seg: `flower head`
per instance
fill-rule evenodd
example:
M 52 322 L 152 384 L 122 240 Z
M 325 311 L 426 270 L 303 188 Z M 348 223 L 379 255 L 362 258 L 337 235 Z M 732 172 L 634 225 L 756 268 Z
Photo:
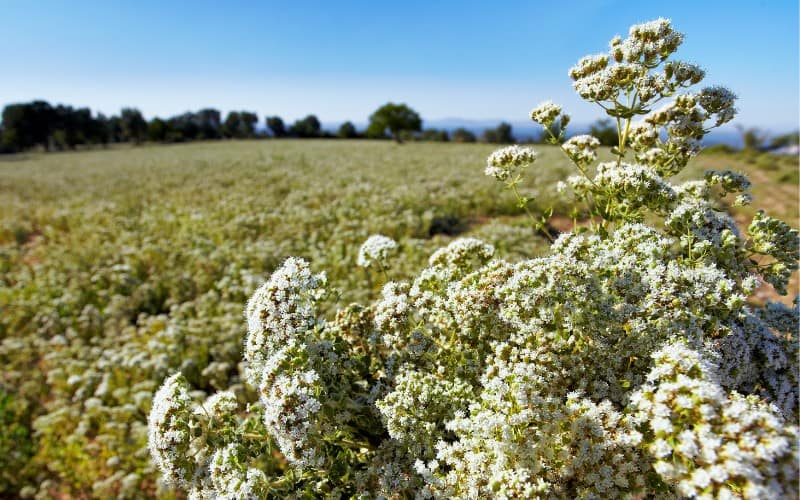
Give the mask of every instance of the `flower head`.
M 494 152 L 488 157 L 487 166 L 484 173 L 488 176 L 492 177 L 502 181 L 509 179 L 515 173 L 515 169 L 520 168 L 525 168 L 535 162 L 536 158 L 536 153 L 531 147 L 522 147 L 517 145 L 513 145 L 498 150 Z
M 397 249 L 397 243 L 391 238 L 381 235 L 372 235 L 363 243 L 359 251 L 357 261 L 357 265 L 367 268 L 376 262 L 386 267 L 386 262 L 390 254 L 394 253 Z

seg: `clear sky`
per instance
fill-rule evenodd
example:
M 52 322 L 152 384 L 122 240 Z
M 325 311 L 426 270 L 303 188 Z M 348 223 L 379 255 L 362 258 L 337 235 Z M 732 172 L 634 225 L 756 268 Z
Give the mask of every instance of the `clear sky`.
M 39 98 L 114 114 L 123 106 L 137 106 L 147 117 L 168 116 L 203 107 L 250 110 L 291 120 L 313 112 L 324 122 L 351 120 L 364 123 L 371 112 L 386 101 L 406 102 L 428 120 L 451 118 L 522 121 L 535 104 L 548 98 L 562 103 L 577 123 L 587 123 L 600 116 L 595 107 L 582 103 L 572 90 L 566 70 L 584 55 L 606 51 L 608 41 L 614 34 L 626 35 L 630 24 L 667 16 L 687 37 L 677 57 L 701 64 L 707 71 L 706 84 L 727 84 L 740 96 L 738 123 L 777 131 L 797 128 L 800 112 L 798 0 L 657 1 L 569 0 L 503 2 L 486 0 L 360 1 L 162 1 L 0 0 L 0 35 L 3 41 L 0 105 Z

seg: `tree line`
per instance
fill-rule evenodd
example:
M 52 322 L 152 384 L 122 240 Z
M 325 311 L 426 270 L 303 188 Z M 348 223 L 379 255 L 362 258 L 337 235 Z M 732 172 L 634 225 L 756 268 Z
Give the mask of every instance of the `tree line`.
M 11 104 L 4 107 L 0 124 L 0 152 L 12 153 L 38 148 L 48 151 L 74 149 L 79 146 L 106 145 L 118 143 L 140 144 L 145 142 L 170 143 L 200 140 L 241 139 L 266 137 L 287 138 L 346 138 L 393 139 L 399 142 L 410 140 L 468 142 L 515 143 L 510 123 L 502 123 L 496 128 L 486 130 L 480 136 L 462 127 L 451 132 L 441 129 L 423 129 L 420 115 L 405 104 L 386 103 L 370 115 L 367 129 L 359 130 L 351 121 L 343 122 L 335 133 L 323 130 L 319 119 L 312 114 L 287 125 L 280 116 L 265 116 L 262 129 L 258 127 L 259 117 L 254 111 L 230 111 L 224 119 L 219 110 L 206 108 L 164 119 L 157 117 L 147 120 L 137 108 L 123 108 L 118 115 L 108 116 L 101 113 L 94 113 L 87 107 L 77 108 L 66 105 L 53 105 L 41 99 L 32 102 Z

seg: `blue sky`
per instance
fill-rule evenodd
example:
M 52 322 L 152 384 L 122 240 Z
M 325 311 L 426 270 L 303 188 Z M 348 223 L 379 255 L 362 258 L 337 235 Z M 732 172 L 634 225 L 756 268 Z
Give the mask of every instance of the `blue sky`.
M 626 35 L 629 25 L 660 17 L 672 18 L 674 26 L 687 36 L 678 58 L 701 64 L 707 71 L 707 84 L 726 84 L 740 96 L 738 123 L 777 131 L 797 128 L 800 111 L 800 66 L 797 0 L 696 1 L 467 1 L 264 1 L 122 1 L 0 0 L 4 69 L 0 82 L 0 105 L 37 99 L 88 107 L 111 115 L 124 106 L 138 107 L 147 117 L 167 116 L 204 107 L 250 110 L 291 120 L 313 112 L 324 122 L 351 120 L 364 123 L 371 112 L 386 101 L 407 102 L 427 120 L 450 118 L 523 121 L 531 107 L 548 98 L 562 103 L 577 123 L 589 123 L 600 116 L 596 107 L 581 102 L 571 89 L 566 70 L 584 55 L 603 51 L 614 34 Z

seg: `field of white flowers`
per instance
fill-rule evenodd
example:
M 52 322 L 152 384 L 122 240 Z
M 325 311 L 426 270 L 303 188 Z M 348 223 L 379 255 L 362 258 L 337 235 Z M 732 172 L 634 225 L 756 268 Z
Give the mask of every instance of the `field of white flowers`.
M 797 233 L 755 210 L 798 225 L 797 160 L 755 153 L 694 155 L 695 123 L 726 117 L 725 94 L 716 87 L 667 109 L 643 126 L 624 128 L 630 151 L 598 151 L 590 138 L 560 138 L 563 114 L 554 103 L 537 108 L 532 117 L 552 130 L 556 145 L 494 152 L 492 146 L 351 141 L 252 141 L 20 156 L 0 162 L 0 422 L 0 496 L 142 497 L 353 496 L 440 497 L 797 496 L 797 348 L 796 271 L 783 296 L 778 294 L 797 259 Z M 645 51 L 635 55 L 635 41 L 612 41 L 611 56 L 588 58 L 573 69 L 578 92 L 603 103 L 602 77 L 640 82 L 615 66 L 615 49 L 628 71 L 657 68 Z M 666 80 L 694 84 L 700 69 L 674 64 Z M 629 103 L 630 117 L 652 111 Z M 671 141 L 659 141 L 658 128 L 670 131 Z
M 242 311 L 250 295 L 288 256 L 301 256 L 313 263 L 341 293 L 326 299 L 329 310 L 378 296 L 383 277 L 356 267 L 359 247 L 371 233 L 383 233 L 400 242 L 399 255 L 389 273 L 394 279 L 409 278 L 435 250 L 463 230 L 486 239 L 511 258 L 531 257 L 546 246 L 518 219 L 515 204 L 481 176 L 481 166 L 491 146 L 317 141 L 249 141 L 26 156 L 0 162 L 0 332 L 3 369 L 0 404 L 0 492 L 7 494 L 27 485 L 48 492 L 104 496 L 154 493 L 156 476 L 146 445 L 146 420 L 154 391 L 165 377 L 180 368 L 197 390 L 211 393 L 238 381 L 246 325 Z M 545 175 L 551 185 L 565 165 L 552 150 L 553 171 Z

